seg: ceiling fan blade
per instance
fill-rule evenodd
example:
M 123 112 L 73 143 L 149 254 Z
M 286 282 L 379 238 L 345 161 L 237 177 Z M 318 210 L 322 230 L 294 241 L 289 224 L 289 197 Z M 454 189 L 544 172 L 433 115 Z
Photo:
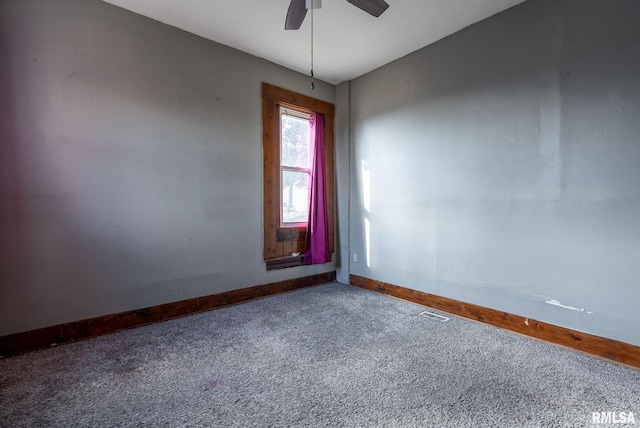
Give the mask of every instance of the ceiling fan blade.
M 350 3 L 362 10 L 374 16 L 374 17 L 378 17 L 390 6 L 383 0 L 346 0 Z
M 305 0 L 291 0 L 288 10 L 285 23 L 285 30 L 296 30 L 300 28 L 305 17 L 307 12 L 307 9 L 305 4 Z

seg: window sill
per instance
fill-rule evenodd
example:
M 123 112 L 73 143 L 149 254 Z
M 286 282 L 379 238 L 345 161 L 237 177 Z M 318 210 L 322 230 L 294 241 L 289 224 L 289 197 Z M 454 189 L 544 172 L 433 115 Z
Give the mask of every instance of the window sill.
M 266 270 L 268 271 L 287 268 L 299 266 L 303 266 L 303 255 L 296 256 L 288 256 L 274 259 L 266 260 Z

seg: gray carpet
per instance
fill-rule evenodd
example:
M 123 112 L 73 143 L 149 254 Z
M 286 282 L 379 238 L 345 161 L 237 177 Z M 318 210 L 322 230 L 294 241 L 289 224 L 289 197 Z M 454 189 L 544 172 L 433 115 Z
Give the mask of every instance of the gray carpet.
M 566 427 L 592 426 L 592 411 L 631 412 L 640 420 L 640 371 L 456 317 L 444 324 L 420 315 L 424 307 L 350 286 L 331 284 L 297 291 L 154 325 L 0 360 L 0 426 L 5 427 L 277 427 Z

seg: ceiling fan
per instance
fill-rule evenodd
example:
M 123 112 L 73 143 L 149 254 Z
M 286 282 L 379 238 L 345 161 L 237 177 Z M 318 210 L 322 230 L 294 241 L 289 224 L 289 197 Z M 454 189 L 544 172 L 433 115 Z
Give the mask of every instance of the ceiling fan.
M 320 7 L 318 0 L 291 0 L 288 10 L 285 23 L 285 30 L 296 30 L 300 28 L 307 13 L 307 10 Z M 378 17 L 390 6 L 383 0 L 346 0 L 350 3 L 362 10 L 376 17 Z

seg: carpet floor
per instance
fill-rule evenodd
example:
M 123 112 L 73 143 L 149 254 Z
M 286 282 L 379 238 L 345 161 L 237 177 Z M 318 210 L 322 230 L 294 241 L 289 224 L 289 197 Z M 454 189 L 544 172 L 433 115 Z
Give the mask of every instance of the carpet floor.
M 619 419 L 629 413 L 640 422 L 640 371 L 457 317 L 441 322 L 421 316 L 422 306 L 350 286 L 335 283 L 296 291 L 187 317 L 0 360 L 0 427 L 455 427 L 563 427 L 624 426 Z M 593 425 L 592 412 L 610 412 L 608 423 Z

